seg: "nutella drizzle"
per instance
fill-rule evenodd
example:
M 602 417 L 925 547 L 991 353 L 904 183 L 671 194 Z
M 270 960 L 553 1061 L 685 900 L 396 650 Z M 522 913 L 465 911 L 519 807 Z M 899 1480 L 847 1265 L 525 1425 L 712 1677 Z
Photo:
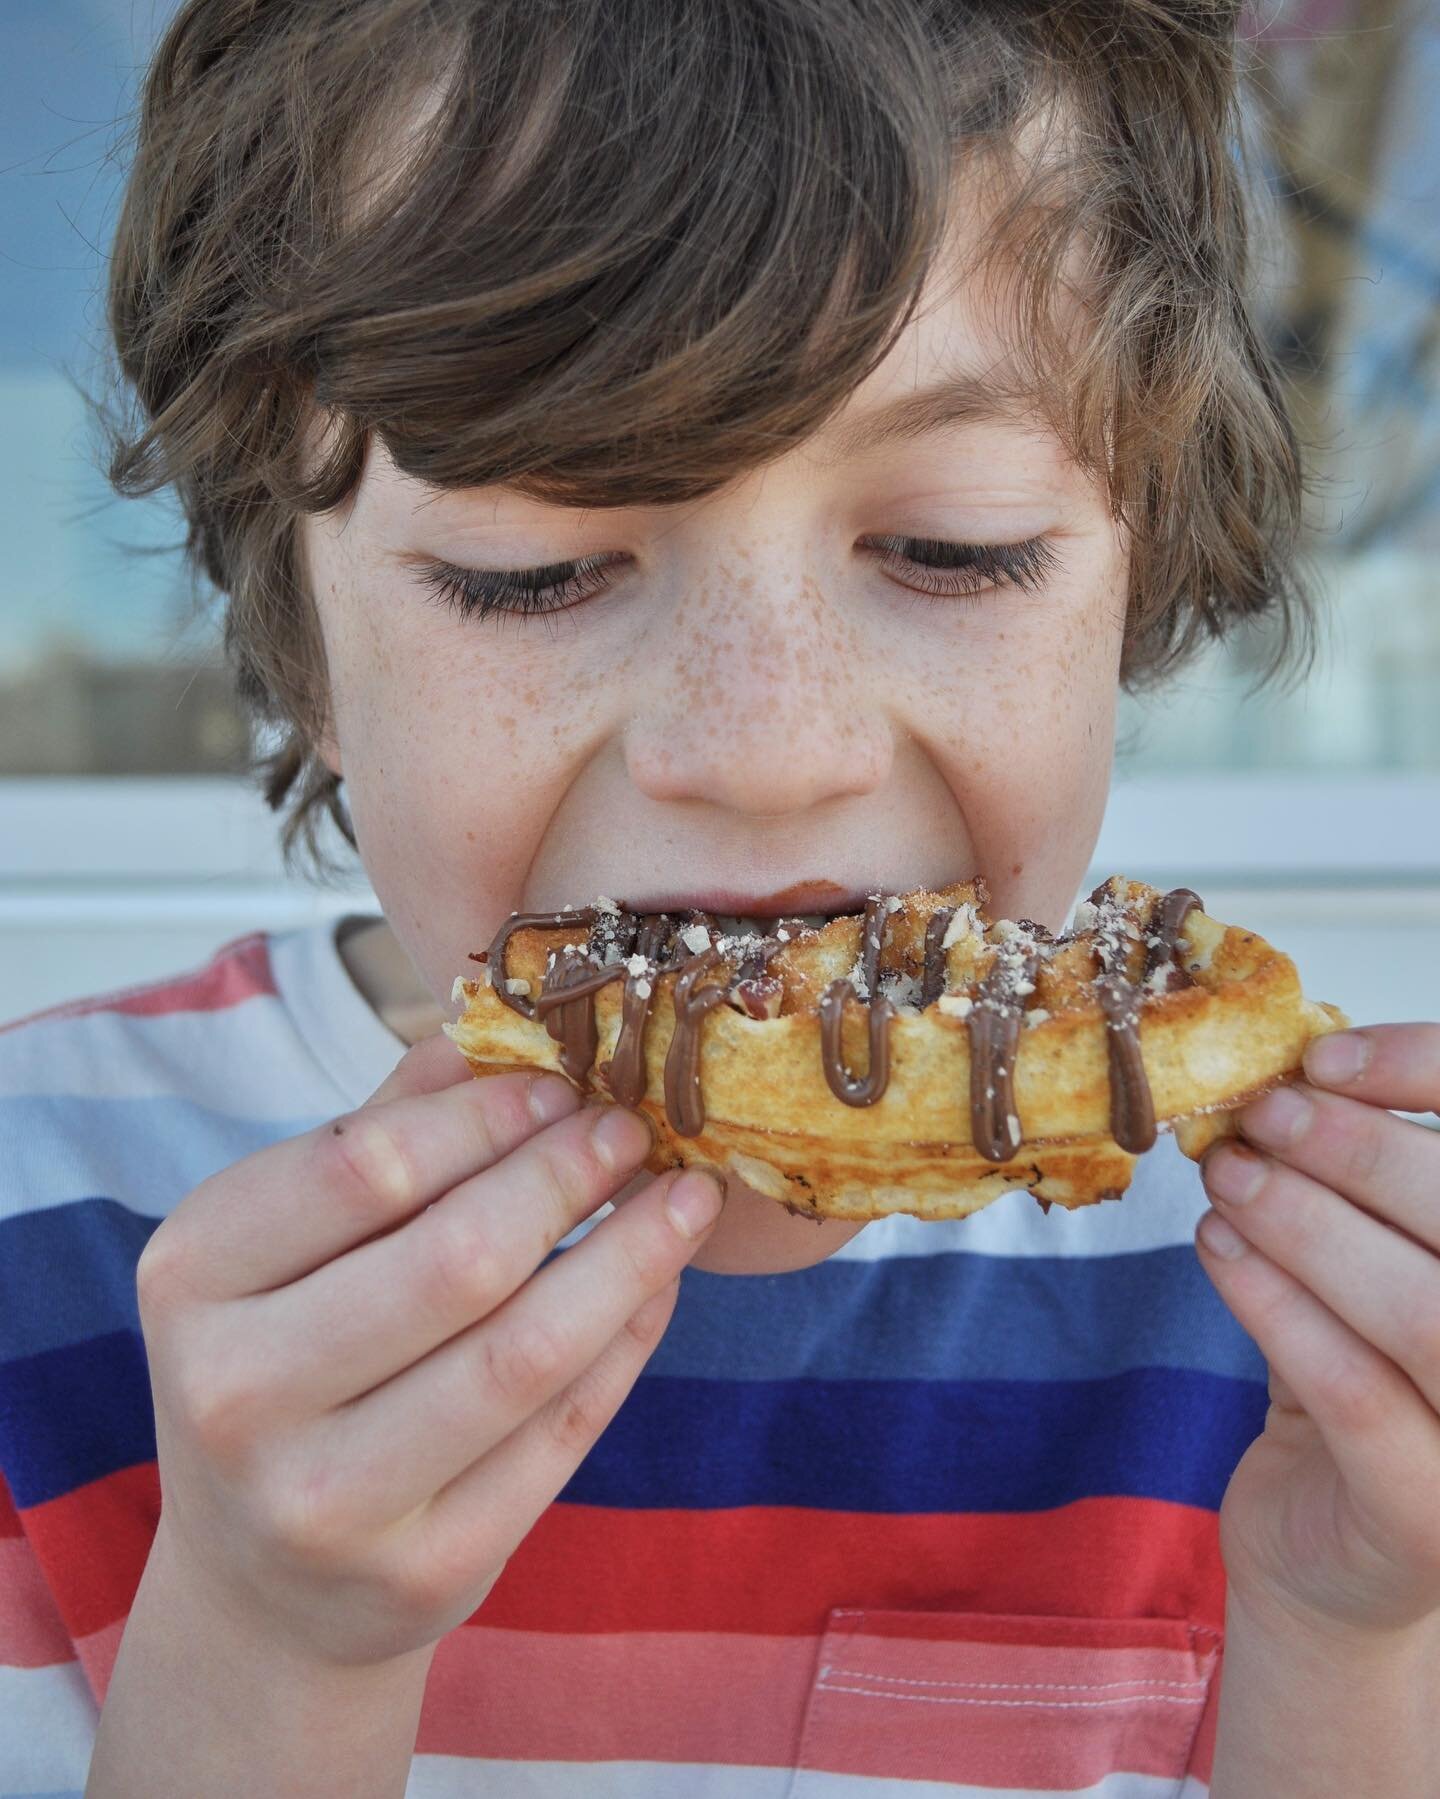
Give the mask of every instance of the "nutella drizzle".
M 719 951 L 712 946 L 691 958 L 678 976 L 673 995 L 675 1027 L 667 1055 L 664 1073 L 665 1106 L 673 1131 L 682 1136 L 696 1136 L 703 1127 L 704 1113 L 699 1074 L 699 1023 L 706 1013 L 727 999 L 725 984 L 712 984 L 696 991 L 696 982 L 719 958 Z
M 731 1000 L 751 1019 L 773 1017 L 782 984 L 766 970 L 785 940 L 769 934 L 746 945 L 733 975 L 701 987 L 698 983 L 723 957 L 714 943 L 693 954 L 681 934 L 699 924 L 713 941 L 722 937 L 718 920 L 709 912 L 691 910 L 684 925 L 668 914 L 637 915 L 621 907 L 589 907 L 552 913 L 512 913 L 482 956 L 497 996 L 521 1017 L 543 1019 L 566 1073 L 579 1084 L 593 1065 L 598 1042 L 594 997 L 609 982 L 623 979 L 620 1026 L 611 1058 L 599 1071 L 617 1102 L 636 1107 L 646 1092 L 645 1033 L 661 975 L 674 973 L 674 1029 L 663 1070 L 666 1116 L 677 1135 L 696 1136 L 705 1117 L 700 1077 L 701 1020 L 719 1004 Z M 1156 1124 L 1137 1034 L 1143 992 L 1164 969 L 1162 992 L 1194 983 L 1178 958 L 1178 940 L 1187 919 L 1204 902 L 1187 887 L 1168 891 L 1153 909 L 1139 981 L 1127 974 L 1135 927 L 1109 880 L 1089 896 L 1097 913 L 1093 938 L 1101 967 L 1095 983 L 1105 1017 L 1111 1092 L 1110 1132 L 1122 1148 L 1138 1154 L 1155 1142 Z M 980 1154 L 996 1164 L 1011 1160 L 1024 1142 L 1014 1103 L 1014 1069 L 1025 1004 L 1046 951 L 1073 940 L 1026 919 L 1000 943 L 966 1017 L 970 1049 L 971 1139 Z M 868 1009 L 868 1068 L 858 1077 L 844 1063 L 841 1038 L 845 1004 L 857 993 L 855 979 L 831 980 L 819 1001 L 822 1069 L 831 1092 L 856 1108 L 874 1104 L 889 1086 L 889 1030 L 898 1008 L 880 991 L 882 946 L 891 908 L 885 894 L 868 897 L 856 974 Z M 509 991 L 504 964 L 509 938 L 519 928 L 588 927 L 587 945 L 568 944 L 550 955 L 536 1000 Z M 926 923 L 919 1004 L 924 1009 L 943 994 L 946 976 L 945 938 L 957 907 L 941 906 Z M 788 936 L 805 927 L 795 920 L 775 920 Z
M 946 969 L 943 940 L 955 912 L 955 907 L 941 906 L 932 916 L 928 923 L 924 943 L 921 1000 L 922 1008 L 932 1003 L 944 991 Z
M 1035 947 L 1013 949 L 1009 942 L 998 945 L 994 962 L 983 980 L 967 1018 L 970 1050 L 970 1098 L 972 1142 L 982 1156 L 995 1163 L 1007 1162 L 1019 1149 L 1022 1139 L 1015 1108 L 1013 1074 L 1026 992 L 1032 990 L 1040 953 Z

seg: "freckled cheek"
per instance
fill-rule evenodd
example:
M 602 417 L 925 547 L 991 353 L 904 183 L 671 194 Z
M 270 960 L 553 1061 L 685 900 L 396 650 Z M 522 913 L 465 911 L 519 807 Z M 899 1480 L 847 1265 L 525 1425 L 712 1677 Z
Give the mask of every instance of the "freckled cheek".
M 585 669 L 528 666 L 512 651 L 509 662 L 486 657 L 453 635 L 416 632 L 409 640 L 374 633 L 369 642 L 350 645 L 348 657 L 335 657 L 338 728 L 350 806 L 368 870 L 384 903 L 422 882 L 431 897 L 448 891 L 474 904 L 477 891 L 521 874 L 560 797 L 574 780 L 579 759 L 593 753 L 605 730 L 604 683 Z

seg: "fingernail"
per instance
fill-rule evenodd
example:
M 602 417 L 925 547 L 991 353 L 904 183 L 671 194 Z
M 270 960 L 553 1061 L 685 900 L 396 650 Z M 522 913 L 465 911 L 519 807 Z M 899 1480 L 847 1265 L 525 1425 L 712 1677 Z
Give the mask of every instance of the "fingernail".
M 1248 1247 L 1244 1238 L 1214 1211 L 1207 1211 L 1199 1222 L 1198 1233 L 1201 1240 L 1211 1252 L 1226 1260 L 1234 1260 L 1242 1256 Z
M 529 1108 L 534 1119 L 543 1125 L 554 1122 L 574 1111 L 578 1103 L 578 1095 L 570 1083 L 557 1075 L 542 1075 L 531 1082 L 528 1095 Z
M 612 1174 L 623 1168 L 632 1168 L 649 1154 L 653 1140 L 649 1126 L 641 1116 L 614 1104 L 606 1106 L 592 1126 L 592 1142 L 597 1156 Z
M 693 1169 L 680 1177 L 668 1190 L 664 1203 L 675 1229 L 687 1240 L 695 1240 L 717 1219 L 723 1204 L 723 1190 L 714 1176 Z
M 1265 1164 L 1262 1158 L 1233 1143 L 1225 1143 L 1211 1151 L 1205 1158 L 1203 1172 L 1205 1184 L 1222 1199 L 1231 1204 L 1243 1204 L 1252 1198 L 1264 1179 Z
M 1347 1084 L 1357 1078 L 1368 1064 L 1373 1050 L 1373 1040 L 1359 1033 L 1344 1031 L 1327 1034 L 1310 1041 L 1303 1054 L 1304 1071 L 1311 1079 L 1333 1085 Z
M 1246 1135 L 1272 1147 L 1282 1147 L 1293 1143 L 1308 1126 L 1313 1115 L 1313 1106 L 1302 1094 L 1289 1087 L 1280 1087 L 1255 1102 L 1244 1110 L 1239 1122 Z

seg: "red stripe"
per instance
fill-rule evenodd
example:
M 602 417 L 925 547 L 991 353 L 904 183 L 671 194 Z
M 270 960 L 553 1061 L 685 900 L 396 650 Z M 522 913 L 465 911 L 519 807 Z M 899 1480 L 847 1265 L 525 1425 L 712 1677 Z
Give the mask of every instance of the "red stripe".
M 986 1616 L 948 1616 L 938 1637 L 935 1614 L 889 1615 L 873 1636 L 868 1615 L 843 1612 L 823 1638 L 694 1632 L 580 1635 L 503 1631 L 479 1625 L 452 1632 L 438 1645 L 415 1744 L 418 1753 L 510 1761 L 637 1761 L 788 1766 L 845 1774 L 1060 1792 L 1094 1784 L 1115 1771 L 1178 1777 L 1196 1768 L 1193 1743 L 1216 1669 L 1215 1638 L 1170 1621 L 1156 1643 L 1146 1621 L 1133 1630 L 1109 1621 L 1019 1619 L 1006 1635 L 1009 1621 Z
M 1187 1635 L 1182 1619 L 1218 1631 L 1223 1619 L 1223 1578 L 1213 1513 L 1156 1502 L 1106 1498 L 1038 1514 L 914 1517 L 771 1509 L 683 1513 L 552 1505 L 514 1555 L 483 1608 L 439 1645 L 416 1748 L 423 1752 L 514 1759 L 645 1759 L 785 1765 L 796 1752 L 805 1704 L 817 1707 L 812 1766 L 850 1766 L 877 1728 L 868 1711 L 894 1714 L 891 1755 L 919 1712 L 934 1713 L 948 1768 L 956 1752 L 954 1721 L 980 1708 L 884 1702 L 870 1694 L 812 1693 L 820 1634 L 863 1611 L 870 1673 L 896 1639 L 901 1659 L 880 1662 L 879 1672 L 935 1679 L 933 1662 L 965 1651 L 993 1670 L 1027 1644 L 1084 1661 L 1123 1645 L 1144 1653 L 1150 1678 Z M 146 1463 L 24 1512 L 24 1523 L 87 1674 L 101 1700 L 159 1516 L 156 1467 Z M 1191 1736 L 1189 1771 L 1206 1780 L 1214 1754 L 1216 1679 L 1206 1707 L 1152 1703 L 1084 1709 L 1086 1767 L 1117 1755 L 1116 1719 L 1128 1718 L 1124 1765 L 1138 1772 L 1179 1753 L 1181 1715 Z M 1027 1763 L 1025 1780 L 993 1778 L 1007 1738 L 996 1722 L 973 1734 L 990 1759 L 976 1763 L 973 1784 L 1039 1785 L 1038 1764 Z M 1040 1735 L 1053 1762 L 1063 1735 L 1046 1725 Z
M 748 1636 L 741 1640 L 706 1633 L 565 1636 L 475 1627 L 454 1630 L 441 1640 L 432 1664 L 416 1741 L 416 1753 L 522 1760 L 649 1760 L 791 1765 L 815 1664 L 815 1642 L 812 1638 Z
M 21 1668 L 36 1668 L 74 1661 L 75 1651 L 69 1636 L 56 1613 L 56 1605 L 32 1549 L 23 1538 L 0 1538 L 0 1665 Z
M 810 1634 L 832 1607 L 1060 1615 L 1084 1618 L 1163 1616 L 1223 1627 L 1224 1589 L 1215 1513 L 1165 1502 L 1103 1497 L 1033 1514 L 889 1515 L 762 1507 L 698 1512 L 636 1511 L 554 1504 L 510 1558 L 483 1610 L 486 1624 L 524 1630 L 715 1631 Z
M 819 1672 L 809 1702 L 799 1766 L 832 1773 L 1059 1792 L 1091 1787 L 1116 1772 L 1180 1778 L 1192 1766 L 1192 1748 L 1214 1673 L 1219 1637 L 1177 1622 L 1024 1618 L 947 1616 L 943 1635 L 933 1630 L 936 1619 L 893 1614 L 875 1631 L 866 1613 L 836 1615 L 821 1649 Z
M 161 1507 L 157 1467 L 152 1461 L 113 1474 L 23 1511 L 27 1533 L 72 1638 L 79 1639 L 123 1620 L 131 1607 L 150 1549 Z
M 23 1536 L 23 1526 L 14 1504 L 13 1497 L 4 1474 L 0 1470 L 0 1540 Z
M 266 934 L 252 933 L 221 947 L 207 965 L 194 972 L 160 982 L 135 986 L 71 1001 L 0 1025 L 0 1034 L 39 1021 L 56 1021 L 103 1012 L 152 1017 L 181 1012 L 221 1010 L 250 998 L 278 993 L 270 963 Z

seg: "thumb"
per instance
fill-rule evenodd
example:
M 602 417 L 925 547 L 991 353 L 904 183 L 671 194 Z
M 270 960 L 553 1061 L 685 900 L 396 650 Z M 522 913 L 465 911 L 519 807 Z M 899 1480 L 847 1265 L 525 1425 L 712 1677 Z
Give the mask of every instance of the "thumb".
M 363 1104 L 373 1106 L 393 1100 L 442 1090 L 470 1076 L 470 1068 L 461 1051 L 440 1031 L 417 1040 L 402 1056 L 390 1074 Z

